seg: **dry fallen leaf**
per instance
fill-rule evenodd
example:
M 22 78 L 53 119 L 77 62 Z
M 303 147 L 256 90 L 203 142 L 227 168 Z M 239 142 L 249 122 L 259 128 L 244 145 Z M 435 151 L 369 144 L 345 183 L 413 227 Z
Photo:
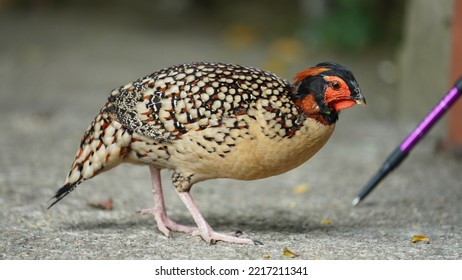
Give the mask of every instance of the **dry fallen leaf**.
M 334 222 L 332 220 L 328 219 L 323 219 L 319 222 L 323 225 L 330 225 Z
M 271 257 L 268 253 L 264 253 L 266 254 L 263 254 L 263 259 L 270 259 Z
M 294 258 L 298 256 L 298 254 L 296 254 L 291 251 L 286 247 L 283 250 L 283 255 L 290 258 Z
M 113 201 L 112 199 L 108 199 L 108 200 L 96 203 L 89 203 L 88 205 L 93 208 L 105 210 L 112 210 L 113 208 Z
M 301 194 L 307 192 L 309 189 L 309 185 L 305 183 L 306 184 L 299 184 L 295 186 L 292 190 L 293 193 L 297 194 Z
M 430 239 L 427 236 L 423 235 L 416 235 L 412 236 L 411 242 L 413 243 L 422 242 L 427 244 L 430 243 Z

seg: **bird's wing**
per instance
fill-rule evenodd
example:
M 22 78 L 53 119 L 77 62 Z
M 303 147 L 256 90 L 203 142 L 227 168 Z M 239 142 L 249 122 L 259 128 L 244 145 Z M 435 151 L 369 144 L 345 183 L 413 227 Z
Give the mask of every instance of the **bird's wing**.
M 264 100 L 265 110 L 276 112 L 283 111 L 290 112 L 293 107 L 290 98 L 286 93 L 291 92 L 291 85 L 285 80 L 271 73 L 254 68 L 230 64 L 216 63 L 193 63 L 169 67 L 142 78 L 113 91 L 107 105 L 107 110 L 114 113 L 119 121 L 128 129 L 153 139 L 170 142 L 174 141 L 191 130 L 201 130 L 211 127 L 221 126 L 224 119 L 234 118 L 247 113 L 252 106 L 256 106 L 258 100 Z

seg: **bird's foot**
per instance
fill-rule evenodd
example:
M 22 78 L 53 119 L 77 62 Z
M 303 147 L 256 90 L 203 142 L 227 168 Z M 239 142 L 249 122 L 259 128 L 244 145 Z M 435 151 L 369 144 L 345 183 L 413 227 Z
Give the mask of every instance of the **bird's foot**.
M 210 244 L 214 244 L 219 241 L 231 242 L 227 240 L 230 238 L 234 238 L 234 240 L 245 239 L 238 237 L 243 233 L 240 231 L 235 231 L 227 233 L 218 233 L 208 230 L 212 233 L 209 238 L 202 235 L 198 227 L 188 226 L 179 224 L 170 219 L 169 217 L 160 213 L 156 212 L 156 208 L 148 208 L 137 211 L 138 214 L 143 215 L 152 215 L 154 216 L 159 230 L 167 237 L 171 237 L 171 232 L 181 232 L 189 234 L 192 236 L 200 236 Z M 248 244 L 262 244 L 258 241 L 254 241 L 253 243 L 247 243 Z M 245 243 L 247 242 L 232 242 L 235 243 Z
M 259 241 L 251 239 L 238 237 L 242 233 L 239 231 L 229 234 L 215 232 L 206 221 L 195 204 L 188 190 L 183 192 L 177 192 L 179 196 L 182 200 L 190 212 L 192 216 L 198 227 L 197 231 L 193 231 L 192 235 L 200 235 L 203 240 L 210 244 L 214 244 L 218 241 L 229 242 L 227 243 L 245 244 L 262 245 L 263 243 Z
M 188 226 L 179 224 L 170 219 L 168 216 L 161 213 L 154 208 L 147 208 L 149 209 L 144 209 L 137 212 L 138 214 L 143 215 L 153 215 L 156 221 L 159 230 L 167 237 L 171 237 L 171 232 L 180 232 L 187 233 L 193 235 L 199 235 L 199 229 L 196 227 Z
M 247 238 L 243 238 L 239 237 L 242 233 L 243 232 L 238 231 L 230 233 L 221 233 L 213 231 L 211 228 L 209 228 L 199 233 L 196 235 L 200 235 L 203 240 L 210 244 L 214 244 L 219 241 L 227 242 L 229 243 L 244 244 L 263 245 L 263 243 L 257 240 Z

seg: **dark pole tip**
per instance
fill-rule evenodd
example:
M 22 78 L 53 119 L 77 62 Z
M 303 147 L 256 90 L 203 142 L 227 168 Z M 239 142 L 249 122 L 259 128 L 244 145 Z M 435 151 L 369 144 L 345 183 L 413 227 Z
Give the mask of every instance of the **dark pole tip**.
M 359 204 L 382 180 L 405 159 L 408 154 L 407 152 L 403 151 L 398 147 L 394 151 L 387 159 L 384 163 L 380 169 L 361 190 L 353 200 L 351 205 L 355 206 Z
M 352 206 L 354 206 L 358 205 L 361 200 L 362 199 L 358 196 L 357 196 L 353 199 L 352 204 Z

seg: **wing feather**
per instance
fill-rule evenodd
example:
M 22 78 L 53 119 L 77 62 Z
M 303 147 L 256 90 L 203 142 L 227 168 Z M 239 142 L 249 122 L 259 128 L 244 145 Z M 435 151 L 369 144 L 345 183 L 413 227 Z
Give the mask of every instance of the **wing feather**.
M 174 66 L 166 68 L 114 90 L 109 98 L 107 110 L 115 114 L 118 120 L 129 130 L 159 141 L 173 142 L 191 130 L 203 130 L 209 127 L 221 126 L 224 119 L 235 118 L 240 115 L 248 113 L 250 108 L 255 107 L 257 100 L 264 100 L 263 109 L 274 112 L 281 112 L 280 117 L 283 118 L 282 114 L 292 114 L 293 106 L 292 97 L 287 94 L 292 92 L 290 84 L 285 80 L 278 77 L 274 74 L 254 68 L 231 64 L 217 63 L 193 63 Z

